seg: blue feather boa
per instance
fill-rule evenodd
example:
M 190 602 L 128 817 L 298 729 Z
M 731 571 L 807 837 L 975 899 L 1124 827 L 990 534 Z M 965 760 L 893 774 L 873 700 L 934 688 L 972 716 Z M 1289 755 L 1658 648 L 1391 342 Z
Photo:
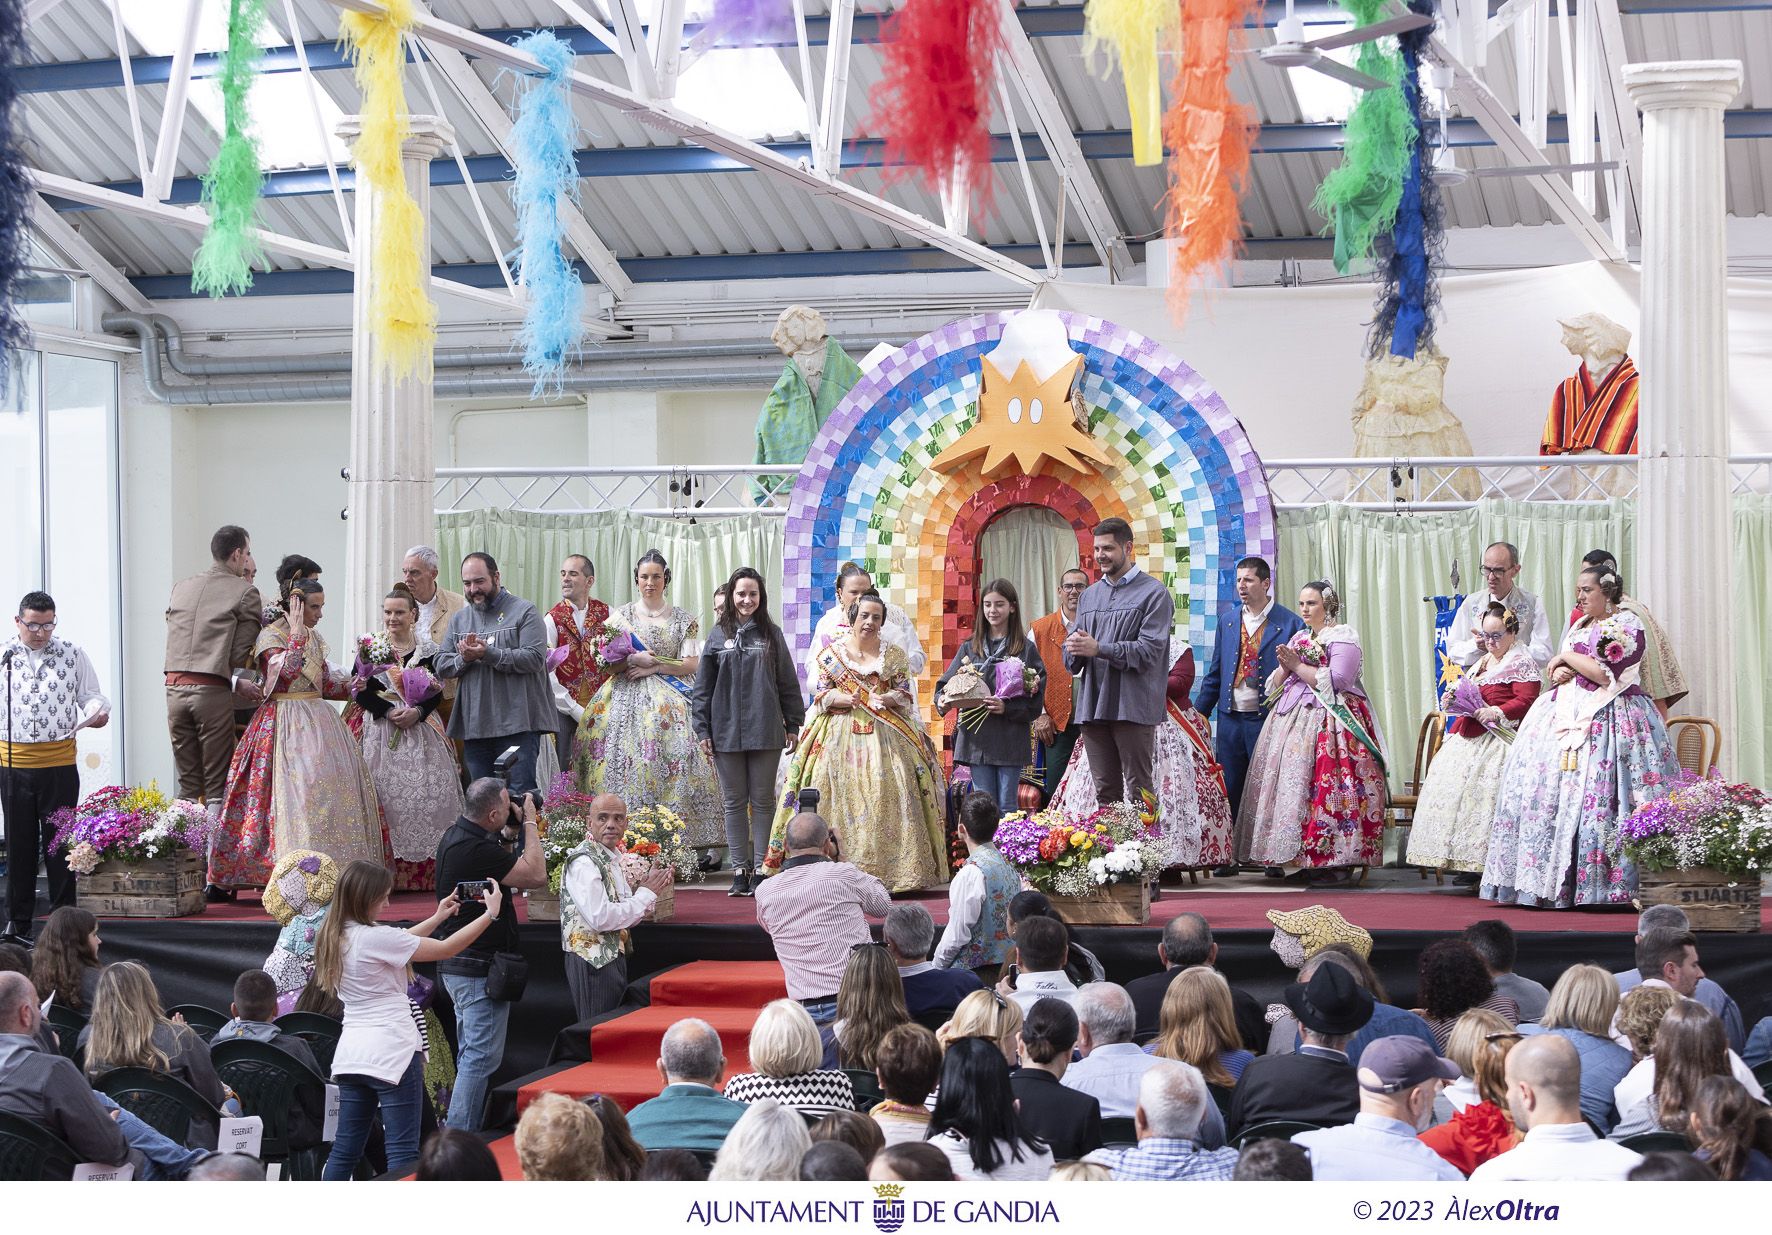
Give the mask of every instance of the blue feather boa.
M 1431 179 L 1430 144 L 1419 78 L 1420 57 L 1433 27 L 1427 27 L 1398 36 L 1404 67 L 1400 85 L 1416 132 L 1397 216 L 1380 270 L 1381 286 L 1377 314 L 1368 343 L 1368 354 L 1375 356 L 1387 349 L 1394 355 L 1412 359 L 1419 348 L 1431 345 L 1439 299 L 1437 272 L 1444 246 L 1443 205 Z M 1432 16 L 1433 0 L 1410 0 L 1410 10 Z
M 578 352 L 583 336 L 584 284 L 562 250 L 561 208 L 578 200 L 578 173 L 575 156 L 577 129 L 566 78 L 573 65 L 572 47 L 548 32 L 535 32 L 513 44 L 542 62 L 545 73 L 529 79 L 518 103 L 518 114 L 511 133 L 518 238 L 515 267 L 529 298 L 519 337 L 525 370 L 535 376 L 532 398 L 561 391 L 568 360 Z

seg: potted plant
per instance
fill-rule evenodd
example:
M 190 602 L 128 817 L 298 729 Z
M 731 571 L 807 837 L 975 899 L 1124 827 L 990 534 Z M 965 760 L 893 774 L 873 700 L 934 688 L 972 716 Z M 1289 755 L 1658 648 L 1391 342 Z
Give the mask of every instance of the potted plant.
M 1119 802 L 1080 818 L 1071 818 L 1055 808 L 1036 813 L 1013 812 L 1003 818 L 995 836 L 995 846 L 1021 874 L 1026 885 L 1046 893 L 1065 921 L 1075 924 L 1141 924 L 1149 920 L 1149 885 L 1165 864 L 1161 846 L 1138 807 Z
M 1695 929 L 1750 931 L 1760 930 L 1761 872 L 1772 866 L 1772 797 L 1751 785 L 1726 782 L 1715 773 L 1705 779 L 1686 771 L 1677 779 L 1670 793 L 1633 813 L 1621 825 L 1624 853 L 1639 867 L 1638 905 L 1676 904 L 1685 910 Z
M 153 781 L 146 787 L 111 786 L 94 792 L 75 808 L 65 808 L 50 819 L 55 830 L 51 845 L 64 853 L 78 879 L 77 904 L 105 916 L 174 917 L 203 913 L 204 856 L 212 826 L 201 803 L 168 799 Z

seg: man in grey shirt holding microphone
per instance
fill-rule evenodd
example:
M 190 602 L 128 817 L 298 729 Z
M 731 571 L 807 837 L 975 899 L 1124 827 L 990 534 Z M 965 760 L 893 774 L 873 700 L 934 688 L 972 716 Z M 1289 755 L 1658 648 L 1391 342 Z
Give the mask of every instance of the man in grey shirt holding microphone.
M 1099 804 L 1140 801 L 1140 791 L 1153 792 L 1154 732 L 1165 716 L 1166 660 L 1174 614 L 1174 601 L 1163 582 L 1139 570 L 1131 560 L 1132 531 L 1125 520 L 1111 517 L 1094 528 L 1094 557 L 1102 577 L 1084 592 L 1073 627 L 1063 644 L 1065 666 L 1076 676 L 1075 709 Z

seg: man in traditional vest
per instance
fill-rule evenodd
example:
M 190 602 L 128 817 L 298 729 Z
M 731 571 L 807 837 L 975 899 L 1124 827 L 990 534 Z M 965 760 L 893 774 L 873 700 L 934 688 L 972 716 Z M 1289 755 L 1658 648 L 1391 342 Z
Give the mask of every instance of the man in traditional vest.
M 1008 928 L 1008 903 L 1021 889 L 1020 875 L 994 846 L 994 836 L 1001 817 L 990 794 L 974 792 L 964 798 L 959 812 L 969 860 L 955 876 L 949 888 L 950 901 L 948 922 L 932 959 L 936 967 L 972 969 L 987 987 L 994 986 L 998 972 L 1012 944 Z
M 74 903 L 75 886 L 64 855 L 52 851 L 50 817 L 61 808 L 75 806 L 80 795 L 74 733 L 80 728 L 105 726 L 110 708 L 86 652 L 53 634 L 57 623 L 54 600 L 45 592 L 33 591 L 22 597 L 15 621 L 18 636 L 0 649 L 0 682 L 4 683 L 6 728 L 0 743 L 0 797 L 8 859 L 7 890 L 7 927 L 0 941 L 29 944 L 35 901 L 39 854 L 47 870 L 50 908 Z
M 594 798 L 588 810 L 590 827 L 586 839 L 568 854 L 561 881 L 561 936 L 566 974 L 578 1021 L 584 1021 L 620 1006 L 628 981 L 626 955 L 631 951 L 629 929 L 652 915 L 659 895 L 672 884 L 670 867 L 653 867 L 635 887 L 630 885 L 619 865 L 620 847 L 627 828 L 627 807 L 619 795 L 601 794 Z
M 594 566 L 586 554 L 571 554 L 564 560 L 560 569 L 561 600 L 543 616 L 544 633 L 550 649 L 569 648 L 565 657 L 553 671 L 552 692 L 559 716 L 556 732 L 557 753 L 561 768 L 570 767 L 573 741 L 586 705 L 610 675 L 596 662 L 596 642 L 602 638 L 609 611 L 607 604 L 589 595 L 595 580 Z

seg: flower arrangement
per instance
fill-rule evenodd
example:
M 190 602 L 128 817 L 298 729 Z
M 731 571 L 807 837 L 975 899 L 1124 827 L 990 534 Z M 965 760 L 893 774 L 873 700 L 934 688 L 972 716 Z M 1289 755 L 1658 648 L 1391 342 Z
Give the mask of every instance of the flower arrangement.
M 548 891 L 559 896 L 567 855 L 584 841 L 590 829 L 586 816 L 592 797 L 578 791 L 570 774 L 562 772 L 550 783 L 545 800 L 546 804 L 538 819 L 538 834 L 542 843 Z
M 360 669 L 365 668 L 371 669 L 395 663 L 396 659 L 392 646 L 385 632 L 377 631 L 364 634 L 357 640 L 357 658 Z
M 79 875 L 90 875 L 105 861 L 119 861 L 135 865 L 185 849 L 204 852 L 212 828 L 202 804 L 167 798 L 153 781 L 146 787 L 129 788 L 112 786 L 94 792 L 76 807 L 59 810 L 50 821 L 55 830 L 51 846 L 65 853 L 70 867 Z
M 623 842 L 622 868 L 630 883 L 653 867 L 670 867 L 678 881 L 693 882 L 702 878 L 694 849 L 686 844 L 684 836 L 686 826 L 682 818 L 666 807 L 654 805 L 640 808 L 631 814 Z
M 1045 892 L 1068 896 L 1085 897 L 1112 883 L 1151 879 L 1164 865 L 1161 847 L 1143 820 L 1140 807 L 1119 802 L 1080 819 L 1071 819 L 1052 807 L 1039 813 L 1012 812 L 1002 818 L 994 840 L 995 846 L 1032 887 Z
M 1609 672 L 1615 673 L 1619 664 L 1626 659 L 1634 647 L 1635 640 L 1616 617 L 1609 617 L 1600 621 L 1595 628 L 1591 655 L 1607 666 Z
M 1444 709 L 1450 716 L 1476 718 L 1478 712 L 1487 706 L 1483 700 L 1479 686 L 1468 676 L 1461 676 L 1442 698 Z M 1503 720 L 1492 726 L 1484 727 L 1511 746 L 1517 732 Z
M 1301 630 L 1288 641 L 1287 645 L 1297 652 L 1302 663 L 1315 668 L 1324 665 L 1327 659 L 1326 649 L 1313 635 L 1308 627 Z M 1275 685 L 1267 694 L 1264 706 L 1271 707 L 1278 702 L 1291 675 L 1281 672 Z
M 1772 867 L 1772 797 L 1751 785 L 1727 783 L 1716 773 L 1705 779 L 1684 771 L 1668 795 L 1637 810 L 1620 825 L 1625 855 L 1645 870 L 1713 868 L 1729 874 L 1746 875 Z
M 618 630 L 607 634 L 595 644 L 595 659 L 599 667 L 609 672 L 622 668 L 630 657 L 639 652 L 649 651 L 641 640 L 629 631 Z M 680 659 L 653 655 L 659 666 L 667 668 L 681 668 L 684 662 Z

